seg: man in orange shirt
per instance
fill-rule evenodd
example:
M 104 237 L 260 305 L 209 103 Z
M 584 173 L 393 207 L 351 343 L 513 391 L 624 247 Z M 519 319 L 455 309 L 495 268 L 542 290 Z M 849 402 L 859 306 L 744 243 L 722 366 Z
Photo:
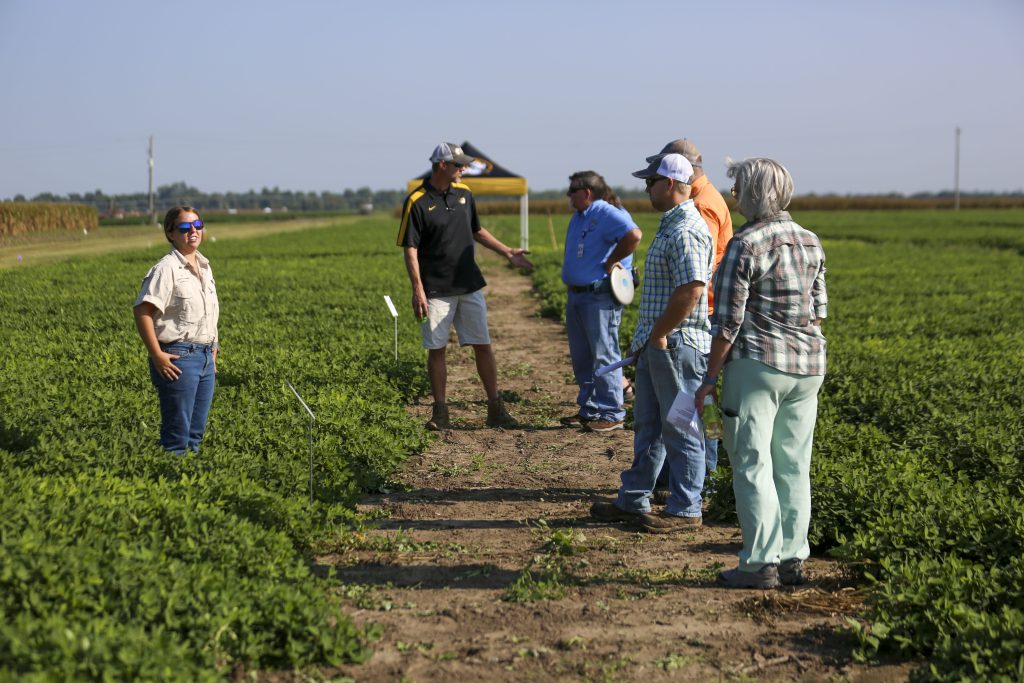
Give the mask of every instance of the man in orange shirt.
M 690 196 L 706 223 L 714 242 L 714 267 L 716 271 L 725 252 L 726 246 L 733 234 L 731 213 L 722 195 L 707 178 L 703 170 L 701 153 L 691 140 L 685 138 L 675 140 L 665 145 L 659 154 L 647 158 L 649 164 L 669 153 L 681 154 L 692 164 L 694 172 Z M 705 439 L 706 472 L 708 477 L 717 466 L 718 439 Z M 667 478 L 663 481 L 659 476 L 658 488 L 654 494 L 655 502 L 662 502 L 668 491 L 661 486 L 667 486 Z M 709 281 L 707 288 L 709 318 L 713 313 L 713 304 L 712 285 Z

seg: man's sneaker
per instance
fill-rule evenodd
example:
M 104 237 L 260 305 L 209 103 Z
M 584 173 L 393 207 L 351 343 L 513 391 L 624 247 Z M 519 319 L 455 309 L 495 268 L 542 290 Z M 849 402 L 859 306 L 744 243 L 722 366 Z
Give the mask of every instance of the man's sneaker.
M 450 428 L 449 413 L 447 404 L 441 403 L 434 403 L 432 407 L 432 416 L 425 426 L 429 431 L 440 431 Z
M 516 428 L 519 424 L 508 412 L 500 396 L 492 400 L 488 400 L 488 410 L 486 424 L 489 427 Z
M 593 503 L 590 509 L 590 516 L 598 520 L 605 521 L 622 521 L 636 523 L 644 513 L 626 511 L 619 507 L 612 501 L 598 501 Z
M 779 581 L 785 585 L 800 585 L 806 583 L 807 579 L 804 570 L 804 563 L 802 559 L 792 558 L 781 563 L 778 568 Z
M 682 517 L 661 512 L 657 514 L 651 513 L 643 514 L 639 523 L 645 532 L 657 534 L 664 534 L 692 530 L 702 526 L 702 516 Z
M 624 422 L 620 420 L 619 421 L 605 420 L 592 420 L 583 425 L 584 430 L 594 432 L 609 432 L 615 430 L 619 430 L 624 428 Z
M 737 569 L 723 571 L 719 573 L 717 583 L 721 586 L 731 588 L 769 589 L 778 587 L 780 582 L 778 568 L 773 564 L 765 564 L 756 572 L 741 571 Z
M 569 427 L 582 427 L 592 420 L 579 414 L 575 414 L 570 416 L 562 417 L 559 421 L 561 425 Z

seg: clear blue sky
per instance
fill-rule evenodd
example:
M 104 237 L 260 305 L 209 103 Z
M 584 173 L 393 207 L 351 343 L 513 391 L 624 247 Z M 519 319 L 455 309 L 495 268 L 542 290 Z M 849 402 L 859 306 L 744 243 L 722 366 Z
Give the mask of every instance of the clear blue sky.
M 147 136 L 156 138 L 156 183 L 186 182 L 205 191 L 243 191 L 265 187 L 309 191 L 404 187 L 406 179 L 427 170 L 430 150 L 440 140 L 471 141 L 501 164 L 527 177 L 533 190 L 562 188 L 573 170 L 595 169 L 615 185 L 642 187 L 629 173 L 669 140 L 686 135 L 700 145 L 711 181 L 725 187 L 724 157 L 772 156 L 791 169 L 798 194 L 938 191 L 953 188 L 954 128 L 960 125 L 962 190 L 1024 190 L 1024 0 L 705 1 L 577 2 L 536 1 L 467 3 L 226 0 L 155 2 L 132 0 L 0 0 L 0 68 L 4 106 L 0 107 L 0 199 L 49 191 L 62 194 L 100 189 L 109 194 L 145 191 Z

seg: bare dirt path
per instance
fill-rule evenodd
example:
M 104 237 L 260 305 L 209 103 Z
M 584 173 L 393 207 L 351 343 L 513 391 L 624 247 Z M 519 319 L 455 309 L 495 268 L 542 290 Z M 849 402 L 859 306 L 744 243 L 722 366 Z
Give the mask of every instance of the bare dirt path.
M 347 552 L 320 558 L 346 585 L 347 612 L 360 624 L 379 623 L 384 631 L 371 661 L 336 672 L 361 681 L 599 681 L 718 680 L 897 681 L 906 679 L 908 666 L 864 666 L 851 662 L 852 637 L 836 630 L 859 601 L 843 583 L 836 567 L 826 559 L 811 560 L 809 586 L 775 591 L 731 591 L 714 587 L 718 569 L 735 566 L 739 528 L 711 523 L 694 532 L 662 536 L 641 534 L 624 524 L 600 524 L 587 517 L 591 500 L 615 494 L 619 472 L 631 462 L 632 431 L 598 434 L 558 427 L 558 417 L 573 412 L 575 394 L 562 325 L 537 318 L 528 280 L 503 267 L 488 254 L 480 256 L 490 286 L 486 289 L 501 386 L 513 400 L 509 408 L 525 424 L 521 430 L 484 429 L 486 406 L 470 352 L 449 346 L 449 390 L 454 428 L 441 434 L 429 451 L 411 460 L 401 478 L 408 491 L 368 497 L 360 508 L 379 517 L 371 531 Z M 429 415 L 429 399 L 409 409 L 425 421 Z

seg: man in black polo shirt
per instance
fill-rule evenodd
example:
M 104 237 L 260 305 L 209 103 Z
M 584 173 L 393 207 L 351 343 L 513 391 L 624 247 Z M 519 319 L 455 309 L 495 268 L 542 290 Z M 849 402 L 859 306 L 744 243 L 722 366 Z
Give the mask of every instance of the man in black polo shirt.
M 434 402 L 428 428 L 434 431 L 449 428 L 449 415 L 446 400 L 446 349 L 452 324 L 456 328 L 460 345 L 473 345 L 477 369 L 488 398 L 487 426 L 513 428 L 517 423 L 507 411 L 498 392 L 496 363 L 490 341 L 482 289 L 486 283 L 474 259 L 474 241 L 505 257 L 515 266 L 528 269 L 534 268 L 521 249 L 509 248 L 480 226 L 474 199 L 469 187 L 459 182 L 464 168 L 474 160 L 453 143 L 442 143 L 433 150 L 431 176 L 405 199 L 397 244 L 404 248 L 405 262 L 413 290 L 412 305 L 414 315 L 423 321 L 421 328 L 424 346 L 428 351 L 428 372 Z

